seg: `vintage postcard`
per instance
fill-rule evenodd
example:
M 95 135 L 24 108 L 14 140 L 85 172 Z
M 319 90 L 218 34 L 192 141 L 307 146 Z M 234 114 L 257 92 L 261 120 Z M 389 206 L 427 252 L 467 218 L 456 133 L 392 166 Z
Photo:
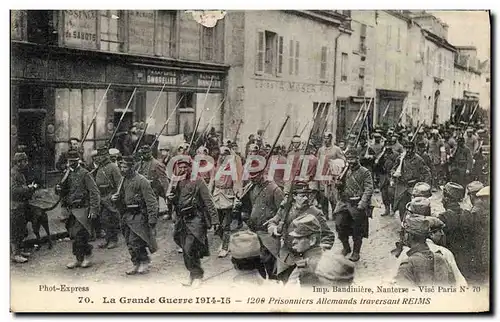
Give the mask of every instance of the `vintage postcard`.
M 490 312 L 491 245 L 490 212 L 491 105 L 490 11 L 378 10 L 10 10 L 10 50 L 10 311 L 14 312 Z

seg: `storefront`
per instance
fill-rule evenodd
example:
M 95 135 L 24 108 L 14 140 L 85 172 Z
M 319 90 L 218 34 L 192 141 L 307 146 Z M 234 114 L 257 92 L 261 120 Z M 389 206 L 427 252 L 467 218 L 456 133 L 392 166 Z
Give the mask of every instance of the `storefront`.
M 84 147 L 87 157 L 89 152 L 110 137 L 135 89 L 135 93 L 118 131 L 126 131 L 132 122 L 147 122 L 157 98 L 159 103 L 146 132 L 153 134 L 159 132 L 168 117 L 179 102 L 179 107 L 163 133 L 171 135 L 192 132 L 205 102 L 205 109 L 200 129 L 204 128 L 208 120 L 212 119 L 211 126 L 222 132 L 223 125 L 221 119 L 223 108 L 218 109 L 224 95 L 227 67 L 217 64 L 189 63 L 178 60 L 82 50 L 12 41 L 11 64 L 11 154 L 20 145 L 25 145 L 33 151 L 31 158 L 43 172 L 43 180 L 50 182 L 59 175 L 54 165 L 62 151 L 67 150 L 67 139 L 74 137 L 82 139 L 102 99 L 102 104 L 97 113 L 94 125 L 89 132 Z M 110 88 L 106 95 L 106 89 L 111 82 Z M 163 86 L 163 93 L 158 97 Z M 31 146 L 37 146 L 36 151 Z

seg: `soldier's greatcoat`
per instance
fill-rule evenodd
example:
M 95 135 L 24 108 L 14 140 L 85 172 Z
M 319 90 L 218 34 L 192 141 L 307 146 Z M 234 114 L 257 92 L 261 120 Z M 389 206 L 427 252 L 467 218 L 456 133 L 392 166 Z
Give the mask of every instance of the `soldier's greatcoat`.
M 118 212 L 118 211 L 115 205 L 111 200 L 111 195 L 116 192 L 122 178 L 121 173 L 118 167 L 115 163 L 109 161 L 104 164 L 100 166 L 96 172 L 95 181 L 99 189 L 100 194 L 101 198 L 101 206 L 109 211 L 114 212 Z
M 61 189 L 62 203 L 67 206 L 68 214 L 72 214 L 76 219 L 90 234 L 92 232 L 90 219 L 88 218 L 89 212 L 98 215 L 100 206 L 100 194 L 97 185 L 89 172 L 80 165 L 74 170 L 70 169 L 67 180 L 61 185 Z M 69 229 L 70 236 L 74 236 L 78 233 L 72 229 L 76 225 L 72 225 Z
M 146 178 L 135 171 L 131 176 L 124 177 L 123 186 L 120 197 L 122 212 L 122 230 L 130 229 L 145 242 L 146 242 L 151 253 L 153 253 L 157 250 L 156 239 L 153 232 L 150 228 L 150 224 L 157 224 L 158 212 L 158 202 L 156 197 L 150 184 Z
M 257 183 L 251 183 L 254 185 L 249 192 L 244 195 L 241 200 L 242 204 L 242 210 L 251 214 L 247 222 L 249 229 L 257 234 L 259 237 L 263 246 L 272 254 L 276 257 L 279 255 L 280 241 L 278 238 L 274 238 L 268 235 L 266 222 L 275 216 L 284 197 L 283 191 L 279 188 L 275 182 L 271 181 L 264 181 Z
M 460 184 L 464 187 L 468 183 L 466 179 L 466 170 L 470 170 L 468 171 L 471 172 L 473 165 L 473 157 L 471 151 L 465 146 L 461 146 L 459 145 L 454 155 L 450 160 L 449 168 L 451 180 Z
M 277 263 L 277 274 L 280 274 L 288 268 L 294 265 L 297 259 L 297 254 L 294 254 L 292 247 L 293 238 L 289 235 L 294 229 L 293 220 L 303 215 L 312 214 L 319 222 L 321 227 L 320 238 L 320 244 L 328 245 L 330 249 L 334 245 L 335 235 L 334 233 L 327 224 L 323 214 L 319 209 L 314 206 L 310 206 L 303 209 L 298 209 L 293 205 L 288 216 L 283 225 L 282 237 L 283 241 L 282 246 L 280 249 L 279 256 Z M 280 210 L 270 221 L 270 225 L 277 225 L 284 220 L 285 212 Z
M 198 178 L 194 181 L 189 178 L 178 182 L 175 188 L 174 193 L 173 205 L 175 206 L 178 217 L 174 229 L 174 241 L 181 247 L 185 247 L 184 243 L 188 235 L 193 235 L 198 242 L 195 246 L 199 246 L 198 252 L 199 258 L 209 256 L 209 248 L 207 234 L 207 230 L 211 225 L 219 223 L 218 214 L 209 192 L 208 188 L 202 179 Z M 189 252 L 189 250 L 184 249 L 184 252 Z
M 399 202 L 403 201 L 404 203 L 403 197 L 405 192 L 408 192 L 408 189 L 413 189 L 414 184 L 418 182 L 425 182 L 431 185 L 431 176 L 430 169 L 425 165 L 424 161 L 419 155 L 415 154 L 411 157 L 407 155 L 403 161 L 401 171 L 401 177 L 395 179 L 395 200 L 394 205 L 396 210 L 400 208 Z M 392 170 L 393 174 L 396 171 L 400 163 L 400 158 L 403 156 L 400 156 L 397 160 Z M 414 181 L 413 185 L 408 183 L 411 181 Z
M 321 281 L 316 274 L 316 269 L 323 253 L 322 249 L 319 247 L 313 247 L 304 253 L 300 254 L 296 257 L 297 266 L 292 272 L 288 280 L 287 285 L 300 285 L 301 287 L 306 286 L 313 286 L 324 285 Z
M 165 165 L 161 162 L 153 158 L 149 160 L 140 162 L 138 168 L 138 173 L 142 175 L 148 179 L 151 185 L 156 196 L 164 198 L 166 197 L 165 193 L 166 193 L 168 186 L 168 179 L 165 168 Z
M 370 171 L 364 167 L 358 166 L 357 168 L 348 170 L 346 174 L 345 184 L 339 188 L 340 194 L 340 199 L 334 211 L 337 230 L 339 234 L 346 236 L 361 237 L 368 238 L 369 219 L 372 210 L 371 203 L 371 199 L 373 192 L 373 180 Z M 361 205 L 363 210 L 357 210 L 358 205 Z M 353 199 L 357 201 L 352 202 Z

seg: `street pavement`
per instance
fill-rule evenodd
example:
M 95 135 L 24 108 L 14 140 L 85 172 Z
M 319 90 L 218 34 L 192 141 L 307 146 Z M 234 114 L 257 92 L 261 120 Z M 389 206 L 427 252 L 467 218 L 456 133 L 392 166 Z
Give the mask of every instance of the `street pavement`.
M 96 247 L 103 240 L 98 240 L 94 242 L 93 266 L 86 269 L 78 268 L 71 271 L 64 266 L 73 259 L 71 252 L 71 240 L 62 240 L 55 242 L 53 249 L 49 251 L 44 243 L 41 249 L 32 253 L 29 261 L 24 264 L 11 263 L 11 281 L 31 281 L 38 283 L 49 280 L 70 283 L 76 283 L 84 281 L 93 282 L 131 283 L 141 285 L 145 283 L 179 284 L 180 281 L 186 279 L 188 274 L 184 266 L 182 254 L 177 253 L 177 247 L 173 240 L 173 222 L 160 220 L 157 227 L 157 237 L 159 250 L 151 256 L 152 260 L 150 273 L 145 275 L 128 276 L 124 273 L 131 265 L 130 256 L 121 236 L 118 248 L 110 250 L 103 250 Z M 385 210 L 379 193 L 374 196 L 380 206 L 374 209 L 373 217 L 370 221 L 369 239 L 364 239 L 360 261 L 356 263 L 354 283 L 373 282 L 381 282 L 390 280 L 395 267 L 395 259 L 390 253 L 399 237 L 400 226 L 399 215 L 382 217 L 381 213 Z M 221 243 L 220 239 L 210 231 L 208 235 L 209 239 L 211 256 L 202 259 L 202 265 L 205 271 L 205 284 L 225 282 L 230 283 L 234 274 L 230 260 L 230 256 L 221 259 L 217 257 L 219 247 Z M 440 201 L 442 193 L 435 193 L 431 200 L 433 215 L 443 211 Z M 334 246 L 334 251 L 340 253 L 342 247 L 337 237 Z M 334 222 L 328 221 L 329 226 L 334 230 Z

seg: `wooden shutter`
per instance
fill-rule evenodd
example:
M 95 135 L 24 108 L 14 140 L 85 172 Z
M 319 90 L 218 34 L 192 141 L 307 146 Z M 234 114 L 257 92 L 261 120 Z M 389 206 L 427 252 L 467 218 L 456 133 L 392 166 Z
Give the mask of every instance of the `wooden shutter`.
M 290 40 L 289 47 L 289 75 L 293 75 L 294 73 L 294 41 L 292 40 Z
M 325 46 L 321 47 L 321 54 L 320 73 L 320 80 L 327 80 L 327 48 L 328 47 Z
M 277 63 L 276 74 L 277 76 L 281 76 L 283 73 L 283 50 L 284 40 L 283 36 L 279 36 L 279 35 L 276 37 L 277 41 L 277 47 L 276 45 L 277 51 Z
M 257 33 L 256 53 L 255 62 L 255 73 L 258 75 L 262 75 L 264 71 L 265 49 L 265 34 L 263 30 L 258 30 Z
M 295 54 L 295 75 L 298 75 L 299 73 L 299 58 L 300 50 L 299 41 L 296 41 Z

